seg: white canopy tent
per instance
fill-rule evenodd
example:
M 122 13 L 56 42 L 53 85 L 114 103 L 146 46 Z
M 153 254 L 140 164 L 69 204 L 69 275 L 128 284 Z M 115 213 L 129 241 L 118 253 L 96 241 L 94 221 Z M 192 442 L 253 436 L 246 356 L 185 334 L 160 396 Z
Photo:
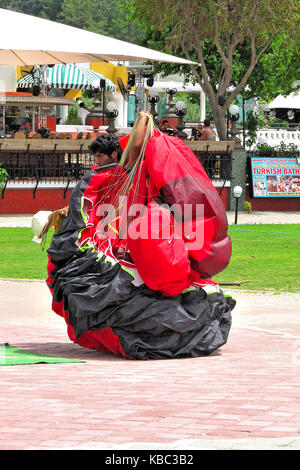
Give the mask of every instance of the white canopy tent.
M 292 93 L 286 97 L 282 95 L 277 96 L 269 105 L 268 103 L 268 108 L 271 109 L 279 108 L 300 109 L 300 92 L 294 92 Z
M 1 28 L 0 33 L 0 65 L 16 65 L 20 66 L 65 63 L 71 63 L 108 61 L 153 61 L 186 64 L 193 63 L 184 59 L 119 40 L 63 24 L 8 10 L 0 9 Z

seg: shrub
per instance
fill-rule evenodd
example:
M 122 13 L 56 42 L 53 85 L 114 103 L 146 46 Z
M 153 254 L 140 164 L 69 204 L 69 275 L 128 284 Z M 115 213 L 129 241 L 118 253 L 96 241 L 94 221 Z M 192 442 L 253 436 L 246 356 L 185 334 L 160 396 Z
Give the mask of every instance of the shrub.
M 8 177 L 8 175 L 7 171 L 3 168 L 1 166 L 1 162 L 0 164 L 0 189 L 2 189 L 3 188 Z
M 82 123 L 82 122 L 77 112 L 78 106 L 75 105 L 70 107 L 68 112 L 68 116 L 65 122 L 66 125 L 81 125 Z
M 256 141 L 257 137 L 257 131 L 259 128 L 264 126 L 264 122 L 261 113 L 257 113 L 253 111 L 249 111 L 246 119 L 247 137 L 246 144 L 251 147 Z
M 245 201 L 244 204 L 244 210 L 248 212 L 249 214 L 252 210 L 252 207 L 251 202 L 247 201 Z
M 275 156 L 282 157 L 294 157 L 299 155 L 299 151 L 298 147 L 294 144 L 290 143 L 291 144 L 286 144 L 282 142 L 278 145 L 273 147 L 265 144 L 259 144 L 255 147 L 251 153 L 256 155 L 257 156 L 272 156 L 277 157 Z

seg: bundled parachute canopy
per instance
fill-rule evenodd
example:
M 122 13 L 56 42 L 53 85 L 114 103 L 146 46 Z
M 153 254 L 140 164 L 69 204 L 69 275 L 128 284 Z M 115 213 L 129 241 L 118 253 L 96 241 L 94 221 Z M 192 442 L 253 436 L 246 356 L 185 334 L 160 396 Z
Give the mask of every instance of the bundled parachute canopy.
M 225 297 L 211 277 L 223 270 L 229 262 L 231 254 L 231 243 L 227 233 L 227 220 L 223 204 L 201 165 L 193 153 L 180 139 L 168 136 L 156 130 L 142 150 L 141 157 L 134 164 L 131 172 L 118 165 L 96 168 L 86 174 L 72 192 L 68 216 L 55 236 L 49 250 L 48 285 L 53 295 L 53 310 L 66 319 L 70 339 L 83 346 L 103 351 L 109 351 L 127 358 L 145 359 L 154 358 L 196 356 L 210 353 L 226 342 L 231 323 L 231 311 L 235 303 L 231 297 Z

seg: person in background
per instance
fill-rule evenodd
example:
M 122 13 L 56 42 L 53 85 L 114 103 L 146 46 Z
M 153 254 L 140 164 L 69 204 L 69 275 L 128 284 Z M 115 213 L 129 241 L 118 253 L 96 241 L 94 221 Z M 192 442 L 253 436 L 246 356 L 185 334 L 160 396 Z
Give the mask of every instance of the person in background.
M 167 121 L 169 120 L 163 120 L 160 126 L 160 130 L 165 133 L 169 135 L 176 135 L 178 134 L 178 130 L 172 125 Z
M 203 129 L 203 125 L 199 123 L 197 126 L 192 128 L 192 137 L 195 139 L 193 140 L 198 140 L 202 137 Z
M 83 126 L 84 125 L 85 125 L 86 118 L 90 111 L 86 107 L 84 103 L 83 102 L 79 104 L 78 115 L 81 120 Z
M 211 128 L 211 124 L 209 119 L 205 119 L 204 122 L 204 127 L 202 132 L 202 136 L 198 139 L 201 140 L 211 140 L 215 141 L 216 139 L 216 134 L 215 130 Z

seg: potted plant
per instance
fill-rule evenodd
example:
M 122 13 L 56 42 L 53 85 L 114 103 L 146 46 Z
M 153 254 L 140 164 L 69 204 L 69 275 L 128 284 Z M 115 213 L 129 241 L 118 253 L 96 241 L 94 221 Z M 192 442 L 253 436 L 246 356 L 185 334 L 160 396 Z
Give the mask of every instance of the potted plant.
M 30 123 L 29 122 L 27 123 L 23 126 L 22 126 L 20 130 L 24 132 L 27 138 L 29 138 L 30 134 L 32 130 L 32 127 Z

